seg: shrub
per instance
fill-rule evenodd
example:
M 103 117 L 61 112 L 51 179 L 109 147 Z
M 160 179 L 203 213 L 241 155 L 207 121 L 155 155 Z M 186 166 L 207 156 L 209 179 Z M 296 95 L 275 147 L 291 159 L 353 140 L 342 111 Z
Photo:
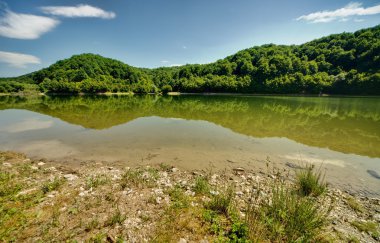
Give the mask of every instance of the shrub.
M 164 85 L 161 89 L 161 90 L 163 94 L 168 94 L 166 93 L 172 92 L 172 87 L 169 85 Z
M 285 188 L 284 184 L 278 184 L 273 187 L 270 197 L 254 208 L 255 204 L 249 205 L 249 208 L 247 216 L 247 223 L 250 229 L 251 235 L 254 238 L 260 237 L 256 240 L 268 239 L 272 242 L 307 242 L 314 241 L 322 234 L 322 230 L 327 222 L 327 216 L 331 209 L 321 210 L 320 206 L 316 204 L 315 199 L 308 197 L 302 197 L 290 190 Z
M 210 190 L 210 186 L 208 182 L 207 178 L 201 176 L 197 176 L 195 180 L 195 184 L 193 189 L 196 194 L 205 194 L 203 195 L 209 194 Z
M 314 165 L 307 165 L 306 168 L 297 172 L 296 175 L 297 182 L 299 193 L 304 196 L 310 196 L 308 195 L 318 196 L 322 194 L 326 191 L 327 187 L 327 183 L 324 182 L 324 177 L 326 176 L 322 173 L 320 169 L 317 171 L 313 170 L 315 169 Z

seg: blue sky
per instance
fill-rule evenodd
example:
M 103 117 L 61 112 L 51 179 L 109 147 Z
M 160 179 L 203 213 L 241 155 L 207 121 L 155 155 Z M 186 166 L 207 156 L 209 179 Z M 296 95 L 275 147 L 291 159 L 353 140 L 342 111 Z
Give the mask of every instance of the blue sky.
M 275 0 L 258 1 L 254 0 L 134 0 L 35 0 L 31 1 L 19 0 L 0 0 L 0 77 L 15 76 L 46 67 L 58 60 L 82 53 L 95 53 L 120 60 L 131 65 L 141 67 L 153 67 L 179 65 L 190 63 L 208 63 L 225 57 L 239 50 L 268 43 L 283 44 L 300 44 L 310 40 L 330 34 L 356 30 L 380 24 L 380 1 L 358 1 L 354 2 L 338 0 L 295 0 L 291 1 Z

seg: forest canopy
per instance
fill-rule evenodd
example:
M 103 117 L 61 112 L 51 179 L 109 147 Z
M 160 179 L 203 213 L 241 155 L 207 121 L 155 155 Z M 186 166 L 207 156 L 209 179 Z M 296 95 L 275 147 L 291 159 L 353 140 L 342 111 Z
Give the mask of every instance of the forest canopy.
M 59 61 L 47 68 L 15 78 L 0 78 L 0 93 L 17 92 L 32 89 L 55 93 L 91 93 L 114 92 L 153 93 L 161 92 L 166 93 L 171 91 L 188 92 L 220 92 L 294 94 L 317 94 L 321 93 L 336 94 L 357 94 L 380 95 L 380 25 L 372 28 L 360 30 L 354 33 L 345 33 L 332 35 L 300 45 L 294 45 L 288 46 L 271 44 L 249 48 L 210 64 L 190 64 L 178 67 L 165 67 L 153 69 L 138 68 L 130 66 L 119 61 L 92 54 L 75 55 L 68 59 Z

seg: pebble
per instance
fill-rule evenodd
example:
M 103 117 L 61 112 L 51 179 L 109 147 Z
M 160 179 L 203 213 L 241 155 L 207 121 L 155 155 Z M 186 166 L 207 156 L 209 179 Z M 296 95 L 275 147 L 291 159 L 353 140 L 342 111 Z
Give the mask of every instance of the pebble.
M 174 172 L 174 173 L 179 171 L 179 169 L 174 167 L 170 170 L 173 172 Z
M 41 166 L 45 165 L 45 163 L 44 162 L 40 162 L 36 165 Z
M 11 167 L 13 166 L 9 163 L 5 162 L 4 164 L 3 162 L 3 166 L 7 167 Z
M 245 169 L 241 167 L 236 167 L 238 168 L 234 168 L 233 170 L 235 174 L 241 174 L 245 172 Z
M 373 219 L 377 221 L 378 222 L 380 222 L 380 214 L 375 214 L 374 216 L 373 214 Z
M 179 238 L 181 239 L 177 242 L 180 243 L 187 243 L 187 240 L 183 238 Z
M 40 169 L 36 166 L 31 166 L 29 167 L 33 170 L 37 170 Z
M 79 177 L 78 176 L 71 174 L 66 174 L 63 176 L 66 180 L 71 181 L 75 180 Z

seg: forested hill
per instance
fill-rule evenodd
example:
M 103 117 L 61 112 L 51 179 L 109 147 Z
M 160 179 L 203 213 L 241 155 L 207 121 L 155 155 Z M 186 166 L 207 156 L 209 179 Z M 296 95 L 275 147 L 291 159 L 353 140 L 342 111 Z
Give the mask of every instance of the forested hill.
M 210 64 L 194 64 L 178 67 L 150 69 L 135 68 L 118 61 L 92 54 L 76 55 L 68 59 L 59 61 L 49 67 L 33 73 L 16 78 L 8 79 L 4 78 L 0 80 L 0 92 L 15 92 L 25 89 L 38 89 L 45 92 L 69 92 L 73 93 L 84 92 L 96 93 L 101 92 L 124 92 L 131 91 L 138 93 L 178 91 L 183 92 L 224 92 L 259 93 L 316 94 L 320 93 L 339 94 L 363 94 L 380 95 L 380 25 L 375 27 L 358 31 L 354 33 L 345 33 L 333 35 L 319 39 L 300 45 L 287 46 L 270 44 L 247 49 Z

